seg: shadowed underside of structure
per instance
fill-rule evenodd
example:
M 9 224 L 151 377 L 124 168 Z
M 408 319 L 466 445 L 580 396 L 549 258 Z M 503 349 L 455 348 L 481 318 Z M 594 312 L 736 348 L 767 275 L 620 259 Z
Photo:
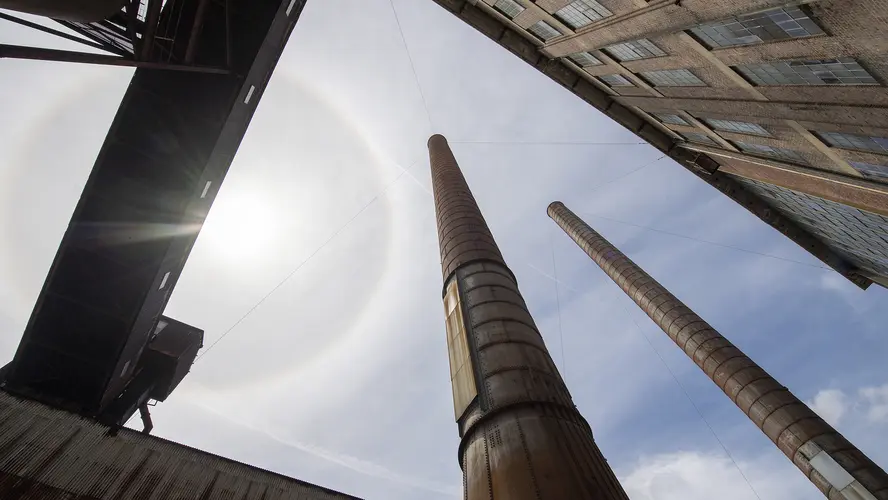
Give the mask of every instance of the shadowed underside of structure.
M 5 390 L 114 425 L 121 425 L 135 410 L 134 402 L 145 399 L 157 381 L 144 379 L 148 343 L 155 337 L 161 315 L 278 60 L 304 6 L 305 0 L 181 0 L 166 3 L 158 15 L 159 30 L 173 23 L 193 32 L 156 48 L 176 60 L 189 60 L 199 66 L 226 66 L 226 73 L 213 73 L 137 68 L 91 173 L 54 260 L 13 361 L 3 371 Z
M 227 499 L 236 500 L 354 500 L 354 497 L 158 438 L 125 429 L 115 436 L 108 435 L 107 428 L 88 419 L 32 401 L 25 401 L 0 391 L 0 498 L 9 500 L 23 498 L 33 499 L 122 500 L 149 498 L 191 500 Z

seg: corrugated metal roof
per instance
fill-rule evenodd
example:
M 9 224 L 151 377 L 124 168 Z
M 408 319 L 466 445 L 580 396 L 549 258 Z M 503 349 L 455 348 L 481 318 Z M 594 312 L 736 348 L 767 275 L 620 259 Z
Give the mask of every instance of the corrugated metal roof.
M 0 390 L 0 498 L 104 500 L 135 499 L 182 500 L 337 500 L 357 498 L 159 438 L 124 429 L 116 436 L 109 436 L 105 427 L 87 419 L 31 401 L 18 399 Z

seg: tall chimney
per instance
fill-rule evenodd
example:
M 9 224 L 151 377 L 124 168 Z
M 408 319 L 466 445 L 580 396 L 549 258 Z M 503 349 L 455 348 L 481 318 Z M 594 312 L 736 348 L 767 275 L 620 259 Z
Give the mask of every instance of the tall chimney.
M 779 448 L 826 497 L 832 500 L 888 500 L 888 475 L 812 410 L 657 282 L 560 202 L 554 202 L 548 206 L 548 214 L 601 268 L 654 321 Z
M 461 440 L 458 454 L 464 477 L 464 500 L 629 500 L 594 442 L 590 427 L 577 410 L 518 289 L 515 277 L 506 265 L 444 137 L 435 134 L 428 140 L 444 281 L 444 299 L 454 407 Z

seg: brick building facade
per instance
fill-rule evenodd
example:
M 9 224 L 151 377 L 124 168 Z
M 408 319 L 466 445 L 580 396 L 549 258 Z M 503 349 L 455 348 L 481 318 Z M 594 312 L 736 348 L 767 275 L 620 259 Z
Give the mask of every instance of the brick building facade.
M 888 287 L 888 1 L 884 0 L 650 0 L 434 0 L 453 13 L 665 153 L 863 288 L 874 282 Z

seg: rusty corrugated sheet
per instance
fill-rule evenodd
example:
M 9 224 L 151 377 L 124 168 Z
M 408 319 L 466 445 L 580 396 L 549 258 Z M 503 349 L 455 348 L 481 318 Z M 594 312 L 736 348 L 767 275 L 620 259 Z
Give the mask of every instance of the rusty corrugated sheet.
M 116 437 L 109 436 L 105 427 L 73 414 L 51 408 L 36 402 L 18 399 L 0 390 L 0 498 L 104 500 L 142 499 L 183 500 L 337 500 L 357 498 L 158 438 L 123 429 Z

